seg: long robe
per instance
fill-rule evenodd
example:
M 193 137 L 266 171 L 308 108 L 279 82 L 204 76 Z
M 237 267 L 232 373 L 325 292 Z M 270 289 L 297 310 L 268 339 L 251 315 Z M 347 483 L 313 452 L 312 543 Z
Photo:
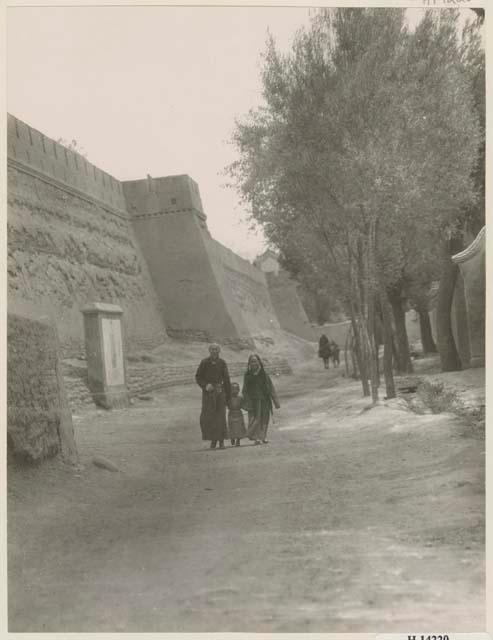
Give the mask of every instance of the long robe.
M 325 360 L 329 358 L 331 354 L 331 348 L 328 337 L 323 334 L 319 340 L 319 344 L 318 353 L 319 357 Z
M 230 439 L 239 439 L 243 438 L 247 435 L 244 418 L 242 412 L 243 398 L 240 396 L 233 396 L 230 401 L 228 416 L 228 433 Z
M 197 370 L 195 379 L 197 383 L 202 389 L 202 408 L 200 416 L 200 424 L 203 440 L 217 441 L 221 441 L 227 438 L 226 407 L 229 402 L 231 394 L 230 381 L 228 369 L 225 361 L 220 358 L 214 361 L 209 357 L 202 360 Z M 206 386 L 211 383 L 214 387 L 213 391 L 206 391 Z
M 250 440 L 265 440 L 266 436 L 273 404 L 277 409 L 280 406 L 274 386 L 268 374 L 263 370 L 256 375 L 248 373 L 245 374 L 242 393 L 244 400 L 244 405 L 248 410 L 249 422 L 247 431 L 247 435 Z

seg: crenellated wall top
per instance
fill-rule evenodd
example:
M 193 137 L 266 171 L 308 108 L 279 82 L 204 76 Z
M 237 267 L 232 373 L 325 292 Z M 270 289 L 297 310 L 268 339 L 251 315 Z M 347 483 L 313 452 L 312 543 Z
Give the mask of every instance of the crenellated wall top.
M 47 177 L 86 194 L 108 205 L 112 208 L 123 212 L 127 209 L 123 191 L 122 183 L 109 174 L 88 162 L 84 156 L 65 147 L 8 113 L 7 152 L 8 160 L 15 166 L 31 169 Z

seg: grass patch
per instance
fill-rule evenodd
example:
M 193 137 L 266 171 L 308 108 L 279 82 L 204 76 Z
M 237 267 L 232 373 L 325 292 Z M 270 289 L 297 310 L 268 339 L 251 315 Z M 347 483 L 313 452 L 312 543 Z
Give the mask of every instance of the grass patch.
M 417 394 L 421 401 L 435 414 L 445 412 L 449 412 L 455 414 L 465 422 L 465 426 L 460 435 L 485 439 L 485 405 L 474 406 L 468 405 L 463 402 L 457 392 L 451 389 L 447 389 L 443 382 L 426 380 L 421 380 L 418 385 Z
M 454 412 L 453 407 L 459 400 L 458 394 L 455 391 L 447 390 L 442 382 L 423 380 L 418 383 L 417 394 L 424 404 L 435 414 L 441 413 L 447 411 Z

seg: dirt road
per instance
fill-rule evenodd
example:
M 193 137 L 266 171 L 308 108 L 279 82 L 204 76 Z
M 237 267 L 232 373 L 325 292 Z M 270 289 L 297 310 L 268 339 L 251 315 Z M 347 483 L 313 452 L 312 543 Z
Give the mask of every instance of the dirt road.
M 427 630 L 441 632 L 484 630 L 484 441 L 464 436 L 464 424 L 447 414 L 421 416 L 381 406 L 364 412 L 359 385 L 316 368 L 277 381 L 283 406 L 270 430 L 270 444 L 211 451 L 200 441 L 197 419 L 200 400 L 198 387 L 174 388 L 155 395 L 151 402 L 141 401 L 127 411 L 93 412 L 75 422 L 83 470 L 75 471 L 53 462 L 29 471 L 11 470 L 9 482 L 9 631 L 14 632 L 126 632 L 228 631 L 263 632 L 355 632 Z M 122 474 L 95 468 L 89 460 L 98 452 L 121 466 Z

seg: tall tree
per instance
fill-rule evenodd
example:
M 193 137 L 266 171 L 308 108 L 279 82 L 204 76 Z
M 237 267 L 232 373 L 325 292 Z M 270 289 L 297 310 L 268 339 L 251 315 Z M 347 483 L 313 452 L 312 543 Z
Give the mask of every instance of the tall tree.
M 474 201 L 474 186 L 470 175 L 476 159 L 479 140 L 477 120 L 471 116 L 469 81 L 463 70 L 446 59 L 440 39 L 451 37 L 448 17 L 438 26 L 427 16 L 414 35 L 407 32 L 402 9 L 331 9 L 318 12 L 308 29 L 299 32 L 291 52 L 283 57 L 270 38 L 264 59 L 263 78 L 265 104 L 237 124 L 234 139 L 240 158 L 229 168 L 243 198 L 250 204 L 252 215 L 276 247 L 294 247 L 301 232 L 315 237 L 330 258 L 330 265 L 344 289 L 352 323 L 364 391 L 367 395 L 370 376 L 372 401 L 378 400 L 378 371 L 376 367 L 375 316 L 378 304 L 388 312 L 389 292 L 401 281 L 405 262 L 401 249 L 409 233 L 428 246 L 454 225 L 460 210 Z M 396 302 L 393 312 L 402 326 L 402 315 Z M 392 392 L 391 380 L 386 376 L 387 395 Z M 404 338 L 400 349 L 405 351 Z
M 440 217 L 438 233 L 431 232 L 429 236 L 438 249 L 438 254 L 441 258 L 440 279 L 436 311 L 438 347 L 443 371 L 461 369 L 461 364 L 452 330 L 451 314 L 455 287 L 458 275 L 458 267 L 450 257 L 462 249 L 464 230 L 476 233 L 484 223 L 484 51 L 482 47 L 479 21 L 466 23 L 461 35 L 458 26 L 459 11 L 427 11 L 422 21 L 417 27 L 413 41 L 413 52 L 414 68 L 418 70 L 417 80 L 420 88 L 426 92 L 435 91 L 437 86 L 448 86 L 451 78 L 460 78 L 461 82 L 456 89 L 461 91 L 461 97 L 451 88 L 448 93 L 449 98 L 467 98 L 467 102 L 463 103 L 461 118 L 468 110 L 470 122 L 474 124 L 474 142 L 476 150 L 472 162 L 467 163 L 469 180 L 474 196 L 463 200 Z M 442 136 L 436 136 L 436 144 L 440 144 L 444 135 L 450 135 L 446 128 L 437 123 L 436 132 L 443 131 Z M 449 100 L 451 110 L 456 106 Z

